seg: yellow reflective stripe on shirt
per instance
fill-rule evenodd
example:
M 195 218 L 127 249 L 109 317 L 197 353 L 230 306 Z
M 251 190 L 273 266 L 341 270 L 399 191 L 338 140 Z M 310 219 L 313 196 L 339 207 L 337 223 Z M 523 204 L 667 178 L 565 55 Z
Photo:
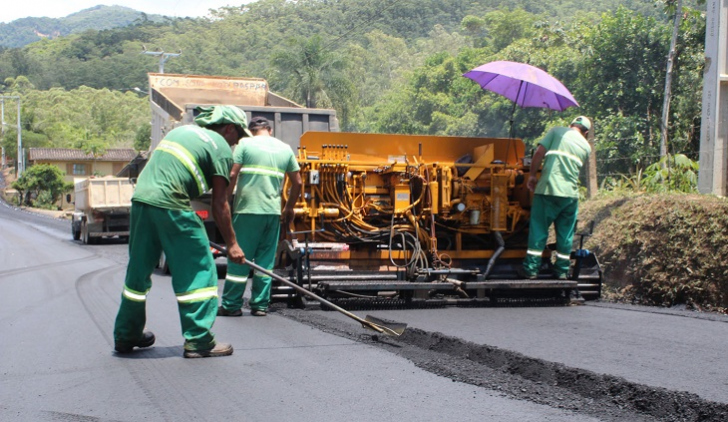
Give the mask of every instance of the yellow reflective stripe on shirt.
M 583 163 L 581 159 L 574 155 L 566 152 L 555 150 L 551 150 L 553 151 L 548 151 L 545 155 L 545 156 L 554 155 L 559 155 L 575 161 L 579 163 L 580 167 Z
M 190 172 L 197 184 L 200 195 L 208 190 L 203 174 L 196 160 L 188 150 L 178 144 L 163 140 L 156 149 L 169 153 L 179 160 Z
M 147 297 L 148 291 L 143 293 L 130 289 L 129 288 L 125 286 L 123 292 L 123 296 L 130 300 L 138 302 L 145 302 Z
M 285 173 L 276 168 L 265 167 L 257 166 L 245 166 L 240 168 L 240 173 L 249 174 L 254 174 L 270 176 L 279 178 L 284 179 Z
M 189 303 L 207 300 L 218 296 L 218 291 L 217 287 L 208 287 L 180 294 L 177 295 L 177 301 L 180 303 Z

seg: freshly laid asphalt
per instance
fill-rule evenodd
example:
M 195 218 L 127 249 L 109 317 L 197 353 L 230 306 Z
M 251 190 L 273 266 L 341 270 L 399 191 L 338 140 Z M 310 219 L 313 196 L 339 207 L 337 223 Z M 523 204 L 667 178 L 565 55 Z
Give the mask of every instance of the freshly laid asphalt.
M 331 335 L 279 316 L 218 319 L 214 329 L 219 340 L 233 343 L 236 352 L 230 357 L 189 360 L 182 358 L 182 342 L 175 300 L 168 276 L 154 275 L 154 286 L 148 298 L 148 327 L 158 336 L 155 346 L 123 357 L 113 354 L 112 329 L 125 273 L 125 245 L 84 246 L 70 240 L 70 231 L 54 224 L 37 226 L 35 218 L 0 205 L 0 366 L 0 420 L 17 421 L 215 421 L 226 420 L 271 421 L 309 420 L 326 421 L 374 421 L 391 420 L 414 421 L 466 420 L 529 421 L 593 421 L 597 419 L 570 411 L 505 397 L 500 393 L 434 375 L 393 354 L 372 346 Z
M 182 358 L 182 340 L 175 300 L 169 277 L 155 273 L 147 307 L 149 328 L 158 336 L 155 346 L 123 357 L 113 354 L 112 330 L 126 267 L 126 244 L 82 245 L 70 239 L 70 223 L 24 213 L 0 203 L 0 420 L 35 421 L 137 421 L 225 420 L 276 421 L 299 420 L 339 421 L 400 420 L 404 421 L 477 420 L 509 421 L 694 420 L 682 416 L 672 418 L 613 410 L 603 414 L 583 408 L 586 399 L 577 406 L 567 406 L 516 391 L 504 391 L 493 385 L 469 382 L 428 367 L 445 364 L 422 352 L 416 360 L 397 351 L 403 346 L 382 347 L 356 338 L 371 336 L 344 315 L 328 311 L 275 312 L 266 317 L 218 318 L 213 329 L 220 341 L 233 343 L 236 352 L 230 357 L 192 360 Z M 686 392 L 713 403 L 728 404 L 728 317 L 685 311 L 591 303 L 584 306 L 521 308 L 457 308 L 360 312 L 409 324 L 408 330 L 436 333 L 471 344 L 510 352 L 532 359 L 606 375 L 671 392 Z M 324 327 L 331 320 L 351 334 L 346 336 Z

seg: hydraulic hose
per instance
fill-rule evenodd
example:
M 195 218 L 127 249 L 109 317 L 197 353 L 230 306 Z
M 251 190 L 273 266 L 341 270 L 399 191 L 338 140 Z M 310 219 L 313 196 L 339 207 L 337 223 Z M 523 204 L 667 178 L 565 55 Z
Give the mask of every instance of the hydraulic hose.
M 500 232 L 496 231 L 493 234 L 496 241 L 499 245 L 497 249 L 491 257 L 484 273 L 484 279 L 488 279 L 487 278 L 495 262 L 499 257 L 502 252 L 504 251 L 505 247 L 505 243 L 502 236 Z

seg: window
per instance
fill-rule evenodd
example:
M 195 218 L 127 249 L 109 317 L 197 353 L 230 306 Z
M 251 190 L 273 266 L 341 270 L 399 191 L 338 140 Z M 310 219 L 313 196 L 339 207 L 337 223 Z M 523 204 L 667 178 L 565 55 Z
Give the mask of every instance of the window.
M 75 162 L 72 166 L 72 174 L 75 175 L 86 175 L 86 165 L 84 164 L 75 164 Z

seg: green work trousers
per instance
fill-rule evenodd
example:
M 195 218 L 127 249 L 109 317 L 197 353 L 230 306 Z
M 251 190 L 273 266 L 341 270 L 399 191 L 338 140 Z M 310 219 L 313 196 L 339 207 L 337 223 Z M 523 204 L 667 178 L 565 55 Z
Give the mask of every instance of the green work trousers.
M 140 339 L 146 322 L 146 298 L 152 285 L 151 275 L 159 260 L 161 252 L 164 251 L 172 277 L 172 285 L 176 296 L 186 350 L 207 350 L 215 346 L 215 340 L 211 328 L 215 319 L 217 307 L 217 271 L 202 220 L 192 211 L 169 210 L 134 201 L 132 205 L 130 218 L 129 259 L 120 307 L 115 322 L 114 337 L 117 342 L 134 343 Z
M 280 215 L 234 214 L 233 219 L 233 225 L 238 242 L 245 255 L 245 259 L 252 261 L 267 270 L 272 270 L 275 260 L 280 227 Z M 251 268 L 246 264 L 241 265 L 228 260 L 227 274 L 223 293 L 222 304 L 223 308 L 228 311 L 234 311 L 242 308 L 244 294 Z M 252 282 L 249 304 L 251 310 L 267 310 L 270 302 L 271 284 L 271 277 L 255 272 Z
M 550 225 L 554 225 L 556 237 L 556 259 L 554 265 L 554 276 L 559 277 L 567 275 L 570 265 L 570 257 L 578 210 L 578 198 L 572 198 L 535 194 L 533 198 L 530 220 L 527 256 L 524 260 L 523 267 L 527 274 L 537 274 L 541 265 L 543 251 L 546 245 Z

